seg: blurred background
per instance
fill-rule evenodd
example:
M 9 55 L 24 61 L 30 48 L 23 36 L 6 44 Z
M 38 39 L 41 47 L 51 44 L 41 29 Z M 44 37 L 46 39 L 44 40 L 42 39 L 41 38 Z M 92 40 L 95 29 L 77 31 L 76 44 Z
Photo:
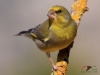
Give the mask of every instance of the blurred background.
M 23 30 L 27 30 L 30 28 L 32 28 L 41 23 L 45 20 L 47 19 L 47 14 L 48 8 L 49 8 L 54 5 L 61 5 L 65 7 L 70 11 L 73 0 L 0 0 L 0 75 L 43 75 L 50 75 L 51 71 L 51 67 L 52 68 L 50 63 L 44 52 L 41 52 L 36 46 L 33 41 L 27 38 L 23 37 L 15 37 L 14 35 Z M 77 36 L 75 40 L 74 46 L 71 50 L 70 54 L 69 63 L 67 74 L 70 75 L 100 75 L 100 32 L 100 8 L 99 10 L 100 4 L 100 0 L 96 0 L 94 3 L 94 0 L 88 0 L 87 6 L 89 7 L 89 11 L 84 14 L 83 16 L 79 27 Z M 97 71 L 95 74 L 94 72 L 90 73 L 82 73 L 80 70 L 83 65 L 89 65 L 96 66 L 97 70 Z M 57 52 L 52 52 L 54 53 L 51 53 L 53 59 L 56 63 Z

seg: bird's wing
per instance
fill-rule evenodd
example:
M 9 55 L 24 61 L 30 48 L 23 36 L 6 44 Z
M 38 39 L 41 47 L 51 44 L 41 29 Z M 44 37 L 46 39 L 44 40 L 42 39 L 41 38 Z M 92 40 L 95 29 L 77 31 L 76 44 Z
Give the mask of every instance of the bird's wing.
M 34 28 L 31 29 L 33 30 L 29 29 L 31 30 L 31 35 L 34 39 L 35 36 L 36 38 L 42 40 L 46 38 L 47 37 L 48 37 L 50 30 L 49 32 L 50 23 L 48 18 L 46 21 L 39 25 Z
M 47 20 L 42 23 L 43 24 L 40 24 L 34 28 L 32 28 L 27 31 L 22 31 L 17 34 L 17 36 L 25 36 L 30 38 L 34 40 L 35 39 L 43 40 L 48 37 L 50 30 L 49 32 L 49 28 L 51 24 L 50 25 L 50 20 L 48 18 Z

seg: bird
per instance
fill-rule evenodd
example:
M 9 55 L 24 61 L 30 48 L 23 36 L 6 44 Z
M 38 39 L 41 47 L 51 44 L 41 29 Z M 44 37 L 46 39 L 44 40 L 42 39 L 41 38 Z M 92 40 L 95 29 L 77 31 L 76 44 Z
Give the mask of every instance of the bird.
M 30 29 L 26 31 L 22 31 L 15 35 L 18 36 L 23 36 L 27 37 L 31 39 L 35 42 L 37 46 L 41 51 L 45 52 L 50 61 L 52 65 L 55 70 L 58 69 L 55 65 L 52 59 L 51 60 L 50 52 L 55 52 L 53 51 L 61 50 L 69 46 L 74 40 L 76 36 L 77 32 L 77 26 L 76 22 L 72 19 L 70 14 L 68 10 L 63 6 L 57 5 L 53 5 L 55 6 L 50 7 L 47 14 L 48 17 L 47 20 L 46 20 L 42 23 L 33 28 Z

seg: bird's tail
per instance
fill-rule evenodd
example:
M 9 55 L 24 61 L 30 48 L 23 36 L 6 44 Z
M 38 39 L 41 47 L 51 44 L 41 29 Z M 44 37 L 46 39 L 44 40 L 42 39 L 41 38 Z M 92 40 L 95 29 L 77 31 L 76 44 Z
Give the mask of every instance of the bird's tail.
M 24 36 L 32 39 L 36 38 L 36 36 L 33 32 L 32 34 L 33 28 L 32 28 L 27 31 L 22 31 L 15 35 L 16 36 Z

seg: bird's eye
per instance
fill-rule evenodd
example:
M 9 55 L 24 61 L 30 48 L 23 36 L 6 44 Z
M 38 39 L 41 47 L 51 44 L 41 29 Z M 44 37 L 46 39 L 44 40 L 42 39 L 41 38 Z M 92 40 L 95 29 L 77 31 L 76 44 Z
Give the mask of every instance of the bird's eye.
M 62 12 L 62 11 L 63 10 L 59 10 L 55 12 L 58 14 Z

